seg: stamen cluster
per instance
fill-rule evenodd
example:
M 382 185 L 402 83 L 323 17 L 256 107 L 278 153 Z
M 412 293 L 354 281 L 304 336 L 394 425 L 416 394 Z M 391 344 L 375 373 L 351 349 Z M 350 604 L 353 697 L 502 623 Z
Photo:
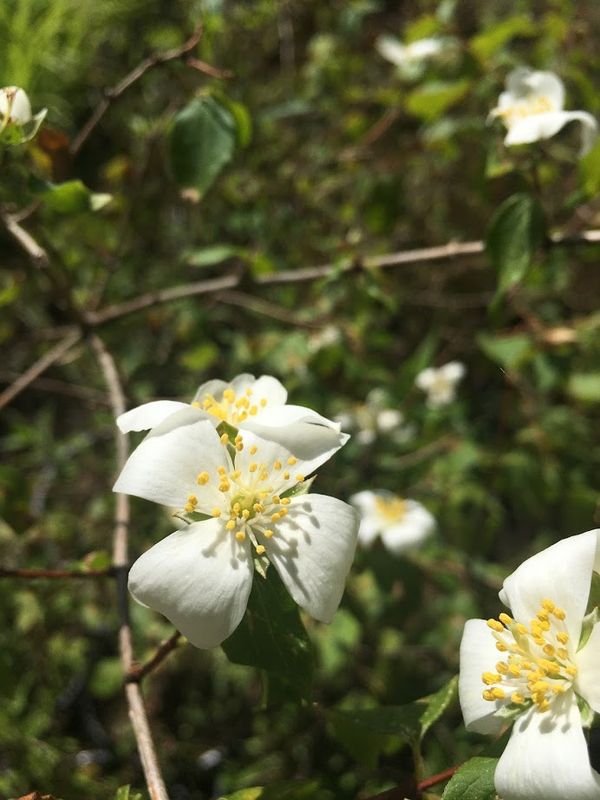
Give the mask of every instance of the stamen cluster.
M 262 398 L 256 402 L 252 401 L 253 391 L 250 387 L 246 388 L 244 394 L 238 397 L 231 387 L 224 390 L 220 402 L 211 394 L 205 394 L 200 400 L 192 402 L 192 406 L 202 409 L 221 420 L 235 426 L 243 422 L 250 416 L 256 416 L 260 408 L 264 408 L 268 402 L 266 398 Z
M 498 619 L 489 619 L 486 624 L 492 630 L 498 651 L 507 654 L 506 659 L 496 663 L 496 672 L 484 672 L 481 679 L 487 688 L 483 692 L 483 698 L 489 701 L 506 700 L 518 706 L 533 704 L 540 711 L 547 711 L 554 697 L 565 692 L 572 684 L 577 674 L 577 667 L 573 664 L 568 648 L 569 636 L 564 623 L 565 612 L 548 599 L 544 599 L 538 612 L 528 626 L 514 620 L 506 613 L 500 614 Z

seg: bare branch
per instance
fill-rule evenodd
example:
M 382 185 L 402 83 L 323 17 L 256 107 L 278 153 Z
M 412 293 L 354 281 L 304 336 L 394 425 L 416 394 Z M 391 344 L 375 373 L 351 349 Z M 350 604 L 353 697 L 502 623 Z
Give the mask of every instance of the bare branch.
M 117 599 L 120 622 L 119 639 L 120 658 L 124 675 L 128 676 L 134 667 L 132 636 L 129 620 L 127 583 L 128 561 L 128 530 L 130 514 L 129 497 L 123 494 L 116 494 L 113 540 L 113 567 L 117 574 Z M 126 683 L 125 692 L 129 709 L 129 714 L 151 800 L 169 800 L 157 757 L 140 688 L 138 683 Z M 115 417 L 125 412 L 125 398 L 115 361 L 99 337 L 95 334 L 91 339 L 91 344 L 98 358 Z M 128 437 L 115 427 L 115 434 L 117 454 L 117 471 L 122 469 L 128 457 Z
M 142 665 L 134 666 L 125 677 L 126 682 L 140 682 L 145 676 L 151 672 L 172 652 L 179 646 L 182 635 L 179 631 L 175 631 L 170 638 L 162 642 L 152 657 L 147 662 Z
M 27 568 L 19 569 L 0 568 L 0 578 L 35 579 L 94 579 L 100 577 L 115 577 L 115 572 L 113 568 L 94 570 L 81 571 L 44 569 L 31 569 Z
M 288 310 L 278 305 L 246 293 L 238 291 L 225 291 L 217 294 L 215 298 L 218 302 L 229 304 L 241 307 L 252 312 L 260 314 L 294 326 L 311 330 L 320 330 L 325 323 L 323 322 L 302 319 Z
M 203 30 L 201 24 L 188 40 L 178 47 L 152 54 L 138 65 L 114 87 L 104 90 L 103 98 L 82 128 L 72 141 L 69 148 L 72 155 L 76 155 L 99 123 L 113 102 L 119 98 L 150 69 L 167 62 L 179 59 L 186 55 L 196 47 L 202 36 Z M 212 77 L 222 77 L 215 68 L 213 68 Z M 205 68 L 201 70 L 207 74 L 212 74 Z M 202 62 L 197 62 L 205 67 L 210 67 Z M 198 65 L 192 64 L 194 68 L 199 69 Z
M 46 268 L 49 263 L 49 258 L 46 251 L 20 224 L 20 215 L 16 214 L 10 214 L 4 210 L 0 209 L 0 217 L 7 231 L 27 254 L 34 265 L 39 268 Z
M 218 68 L 190 55 L 185 61 L 186 65 L 207 75 L 219 79 L 228 79 L 233 76 L 233 72 L 230 70 L 222 69 Z
M 65 337 L 56 345 L 47 352 L 21 375 L 6 389 L 0 395 L 0 410 L 8 404 L 34 380 L 72 348 L 74 344 L 81 339 L 82 335 L 81 330 L 71 330 L 69 334 Z

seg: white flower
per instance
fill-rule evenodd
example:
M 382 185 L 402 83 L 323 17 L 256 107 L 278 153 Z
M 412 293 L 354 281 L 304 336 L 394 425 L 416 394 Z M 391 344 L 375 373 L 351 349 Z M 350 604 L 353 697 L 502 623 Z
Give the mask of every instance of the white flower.
M 432 408 L 447 405 L 455 399 L 457 385 L 467 371 L 462 363 L 454 361 L 446 364 L 439 368 L 428 368 L 416 375 L 415 385 L 427 394 L 427 405 Z
M 356 544 L 358 521 L 356 511 L 338 499 L 311 493 L 289 496 L 290 491 L 330 456 L 321 446 L 319 455 L 305 460 L 292 454 L 288 448 L 248 431 L 220 435 L 198 409 L 187 407 L 170 415 L 147 436 L 129 458 L 113 489 L 181 510 L 182 515 L 200 514 L 209 517 L 192 523 L 161 540 L 135 562 L 129 574 L 129 588 L 135 599 L 165 615 L 195 646 L 206 648 L 218 645 L 237 627 L 244 613 L 252 583 L 254 554 L 267 556 L 294 600 L 314 618 L 329 623 L 340 601 Z M 330 429 L 319 426 L 326 434 Z
M 373 389 L 368 393 L 365 403 L 356 405 L 350 410 L 337 415 L 336 420 L 343 428 L 357 429 L 356 439 L 360 444 L 367 445 L 372 444 L 380 434 L 390 435 L 398 442 L 404 443 L 410 439 L 414 434 L 412 427 L 404 424 L 405 417 L 401 410 L 387 407 L 385 392 L 381 389 Z
M 495 771 L 495 789 L 504 800 L 600 800 L 600 777 L 591 767 L 582 725 L 589 725 L 590 712 L 600 712 L 600 628 L 594 616 L 585 621 L 593 572 L 600 570 L 599 530 L 594 530 L 559 542 L 527 560 L 505 580 L 499 599 L 512 610 L 512 617 L 504 613 L 496 620 L 468 620 L 461 643 L 459 693 L 466 728 L 480 733 L 497 734 L 512 716 L 515 720 L 510 739 Z
M 581 155 L 590 151 L 597 137 L 598 129 L 596 119 L 586 111 L 563 111 L 565 94 L 564 85 L 558 76 L 551 72 L 535 71 L 525 67 L 519 67 L 509 74 L 506 81 L 506 90 L 500 95 L 497 107 L 491 111 L 491 116 L 501 118 L 507 129 L 505 144 L 509 146 L 529 143 L 553 137 L 568 123 L 575 120 L 582 124 L 582 140 Z
M 339 423 L 329 420 L 306 407 L 286 404 L 287 391 L 276 378 L 264 375 L 256 379 L 250 374 L 240 374 L 229 383 L 218 379 L 209 381 L 200 386 L 191 405 L 196 412 L 196 418 L 208 419 L 215 427 L 224 422 L 237 429 L 252 431 L 262 437 L 277 441 L 299 457 L 310 458 L 317 453 L 331 455 L 349 439 L 348 435 L 341 432 Z M 190 404 L 169 400 L 148 402 L 117 417 L 117 424 L 122 432 L 149 430 L 169 419 L 179 412 L 190 408 Z
M 28 97 L 24 90 L 15 86 L 6 87 L 0 88 L 0 116 L 9 123 L 26 124 L 32 119 L 32 111 L 30 102 Z
M 416 501 L 402 498 L 390 493 L 381 491 L 375 492 L 364 490 L 350 497 L 351 503 L 357 507 L 361 515 L 360 527 L 358 536 L 361 544 L 366 547 L 370 546 L 379 534 L 384 545 L 392 553 L 399 554 L 422 543 L 433 533 L 436 524 L 434 518 L 426 508 Z
M 448 46 L 448 39 L 434 37 L 421 39 L 408 44 L 404 44 L 394 37 L 389 35 L 380 35 L 376 41 L 375 46 L 380 55 L 398 67 L 409 66 L 436 56 Z

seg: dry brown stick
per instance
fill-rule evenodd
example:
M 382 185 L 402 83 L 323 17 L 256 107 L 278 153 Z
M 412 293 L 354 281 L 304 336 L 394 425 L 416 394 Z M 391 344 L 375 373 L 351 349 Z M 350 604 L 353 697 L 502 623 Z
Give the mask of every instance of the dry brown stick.
M 162 642 L 150 659 L 143 664 L 133 666 L 125 678 L 126 682 L 140 682 L 145 676 L 151 672 L 172 652 L 179 646 L 182 635 L 179 631 L 175 631 L 170 638 Z
M 227 79 L 233 77 L 233 72 L 230 70 L 217 68 L 193 56 L 189 56 L 185 61 L 186 65 L 203 73 L 211 77 L 222 79 Z
M 43 377 L 39 377 L 30 383 L 31 388 L 41 390 L 39 391 L 54 393 L 79 399 L 95 404 L 102 405 L 109 405 L 108 397 L 101 392 L 91 388 L 74 384 L 58 379 Z M 19 377 L 18 373 L 0 371 L 0 383 L 11 383 Z
M 72 140 L 69 150 L 72 155 L 76 155 L 99 123 L 113 102 L 135 83 L 149 70 L 161 64 L 181 58 L 195 48 L 202 36 L 202 26 L 199 26 L 192 36 L 185 42 L 178 47 L 152 54 L 141 62 L 115 86 L 104 90 L 102 99 L 77 135 Z M 194 65 L 195 69 L 199 69 L 198 65 Z
M 49 263 L 48 255 L 45 249 L 37 243 L 35 239 L 21 226 L 19 214 L 11 214 L 0 208 L 0 217 L 7 231 L 27 254 L 35 266 L 39 268 L 46 268 Z
M 56 345 L 48 351 L 23 373 L 8 387 L 0 394 L 0 410 L 9 403 L 34 380 L 53 364 L 57 361 L 81 339 L 82 335 L 81 331 L 77 329 L 73 330 Z
M 430 788 L 448 780 L 458 771 L 460 765 L 457 765 L 432 776 L 424 779 L 417 784 L 417 789 L 419 793 L 425 792 Z M 407 787 L 403 786 L 397 786 L 366 798 L 366 800 L 406 800 Z
M 310 330 L 320 330 L 326 322 L 302 319 L 288 310 L 282 307 L 258 297 L 239 291 L 225 291 L 217 294 L 215 298 L 218 302 L 234 305 L 262 315 L 267 316 L 282 322 Z
M 4 568 L 0 567 L 0 578 L 35 579 L 85 579 L 103 577 L 112 577 L 116 574 L 113 568 L 94 570 L 80 571 L 29 568 L 15 569 Z
M 120 657 L 124 676 L 129 675 L 134 665 L 134 659 L 131 628 L 129 622 L 127 581 L 128 561 L 128 531 L 130 514 L 129 497 L 123 494 L 116 494 L 113 540 L 113 567 L 117 574 L 118 611 L 120 620 L 119 639 Z M 129 709 L 129 714 L 151 800 L 169 800 L 158 761 L 139 684 L 135 683 L 126 683 L 125 692 Z M 103 342 L 97 335 L 92 335 L 91 344 L 98 358 L 115 418 L 125 411 L 125 398 L 115 361 Z M 121 471 L 128 457 L 128 437 L 116 428 L 117 472 Z

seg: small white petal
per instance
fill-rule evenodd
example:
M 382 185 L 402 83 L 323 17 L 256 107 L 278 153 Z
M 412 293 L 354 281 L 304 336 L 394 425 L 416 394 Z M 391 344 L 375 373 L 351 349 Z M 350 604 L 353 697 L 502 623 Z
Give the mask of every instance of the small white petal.
M 119 416 L 116 421 L 119 429 L 123 432 L 150 430 L 164 421 L 169 416 L 177 411 L 189 408 L 188 404 L 169 400 L 162 400 L 147 403 L 132 409 Z
M 217 400 L 221 399 L 223 391 L 228 388 L 229 384 L 221 379 L 213 379 L 200 385 L 197 390 L 193 398 L 194 402 L 202 402 L 208 394 Z M 253 376 L 250 375 L 241 377 L 246 377 L 254 380 Z
M 461 380 L 465 376 L 466 369 L 463 363 L 456 361 L 452 361 L 439 368 L 439 372 L 443 377 L 446 380 L 454 384 Z
M 600 713 L 600 624 L 596 624 L 587 642 L 581 651 L 575 654 L 574 660 L 578 670 L 575 686 L 576 691 L 591 707 L 594 711 Z
M 361 545 L 365 547 L 369 547 L 377 537 L 380 532 L 380 521 L 376 512 L 375 501 L 377 495 L 373 492 L 366 489 L 351 496 L 350 503 L 358 509 L 360 516 L 360 524 L 358 534 L 358 539 Z
M 469 730 L 484 734 L 497 734 L 506 723 L 495 715 L 495 711 L 502 705 L 500 701 L 485 701 L 482 694 L 486 687 L 482 680 L 483 672 L 495 672 L 495 665 L 500 658 L 500 654 L 495 646 L 495 640 L 490 629 L 484 620 L 472 619 L 466 622 L 460 648 L 459 698 L 465 725 Z
M 495 771 L 495 789 L 504 800 L 600 800 L 600 776 L 591 768 L 586 741 L 582 729 L 580 714 L 572 690 L 554 699 L 550 712 L 540 713 L 534 706 L 515 721 L 511 737 Z
M 426 391 L 430 389 L 434 383 L 436 379 L 437 375 L 437 370 L 433 368 L 427 368 L 418 374 L 415 379 L 415 384 L 420 390 Z
M 240 545 L 218 519 L 193 524 L 166 537 L 141 556 L 133 565 L 129 574 L 129 590 L 135 599 L 167 617 L 196 647 L 209 648 L 219 644 L 232 633 L 241 620 L 245 611 L 252 582 L 253 568 L 248 541 Z
M 431 536 L 436 526 L 435 518 L 424 506 L 413 500 L 406 500 L 406 511 L 400 522 L 388 526 L 383 529 L 381 534 L 384 545 L 389 551 L 397 555 L 421 544 Z
M 13 86 L 0 88 L 0 116 L 5 116 L 9 113 L 9 121 L 19 124 L 26 124 L 32 119 L 32 111 L 29 99 L 23 89 Z
M 183 508 L 189 495 L 196 495 L 199 500 L 197 510 L 206 513 L 223 501 L 216 484 L 216 472 L 219 466 L 231 469 L 230 461 L 212 423 L 194 415 L 195 409 L 190 408 L 169 416 L 161 425 L 154 429 L 150 433 L 133 452 L 126 463 L 114 487 L 113 491 L 126 493 L 179 509 Z M 196 484 L 198 473 L 207 470 L 212 480 L 206 485 L 201 487 Z
M 411 60 L 407 53 L 407 48 L 396 38 L 389 35 L 380 35 L 376 41 L 375 46 L 379 54 L 384 58 L 397 66 L 402 66 Z
M 284 405 L 287 400 L 287 391 L 277 379 L 271 376 L 263 375 L 257 379 L 251 388 L 253 392 L 251 400 L 256 403 L 263 399 L 267 400 L 267 408 L 273 408 Z
M 268 556 L 295 602 L 314 618 L 323 622 L 330 622 L 340 602 L 344 589 L 345 581 L 353 559 L 357 540 L 358 516 L 355 509 L 338 499 L 316 494 L 308 494 L 292 499 L 288 515 L 277 523 L 276 532 L 272 539 L 264 541 Z
M 394 409 L 384 409 L 377 414 L 377 426 L 380 431 L 384 432 L 388 432 L 400 426 L 404 420 L 404 416 L 401 411 Z
M 511 609 L 515 619 L 526 624 L 536 616 L 544 599 L 549 599 L 566 612 L 565 623 L 571 642 L 578 643 L 589 594 L 599 531 L 595 530 L 562 540 L 530 558 L 523 563 L 504 581 L 501 599 L 506 602 Z

